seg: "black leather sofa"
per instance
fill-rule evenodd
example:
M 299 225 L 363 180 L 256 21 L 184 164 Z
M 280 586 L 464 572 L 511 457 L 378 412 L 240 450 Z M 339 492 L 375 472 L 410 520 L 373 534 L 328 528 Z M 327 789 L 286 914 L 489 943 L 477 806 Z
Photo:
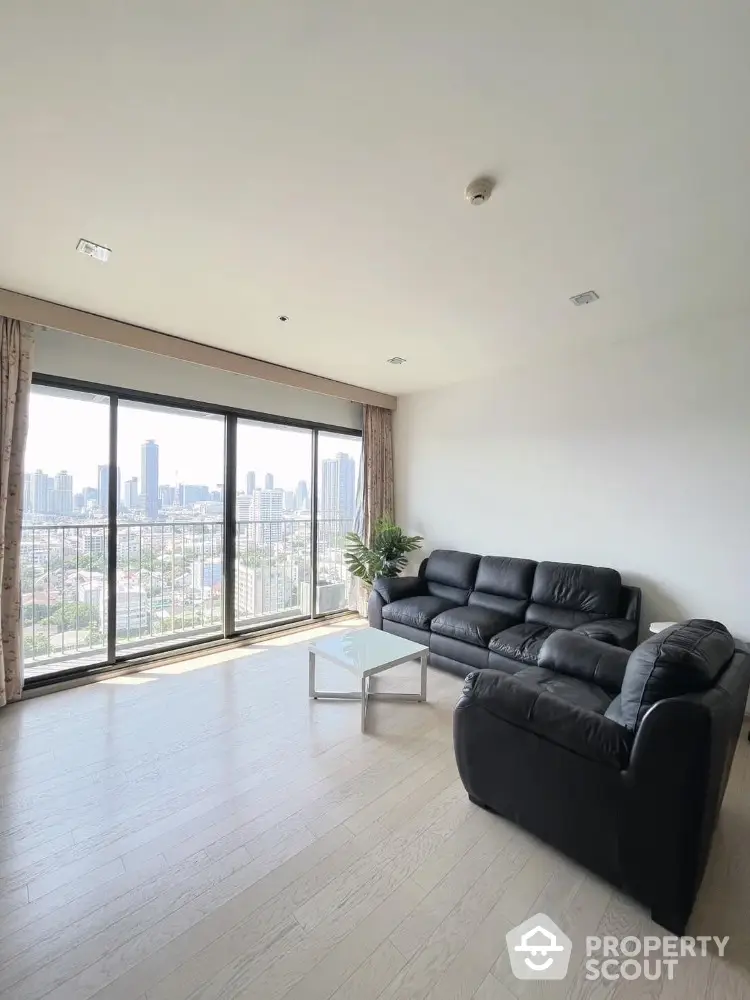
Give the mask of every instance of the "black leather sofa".
M 677 935 L 684 931 L 701 881 L 742 721 L 750 682 L 750 656 L 717 621 L 691 620 L 654 636 L 630 653 L 616 646 L 569 631 L 557 631 L 544 642 L 536 664 L 511 673 L 501 670 L 479 670 L 468 675 L 454 717 L 454 744 L 460 776 L 473 802 L 512 820 L 631 895 L 650 909 L 653 919 Z
M 477 555 L 460 551 L 436 550 L 422 562 L 417 577 L 376 578 L 368 605 L 368 624 L 430 646 L 429 663 L 465 677 L 470 670 L 491 667 L 511 671 L 535 664 L 544 641 L 557 629 L 569 629 L 630 650 L 636 645 L 641 601 L 640 589 L 623 585 L 619 573 L 614 569 L 556 562 L 536 562 L 526 559 Z

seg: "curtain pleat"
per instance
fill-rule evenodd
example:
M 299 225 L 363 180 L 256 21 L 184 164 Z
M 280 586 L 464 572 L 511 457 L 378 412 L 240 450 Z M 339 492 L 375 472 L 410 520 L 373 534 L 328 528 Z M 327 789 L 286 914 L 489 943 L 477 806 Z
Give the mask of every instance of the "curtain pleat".
M 24 453 L 27 435 L 32 366 L 33 340 L 27 326 L 14 319 L 0 316 L 0 637 L 0 707 L 20 698 L 23 685 L 23 637 L 20 558 L 22 523 Z
M 371 544 L 373 528 L 378 519 L 384 516 L 394 517 L 394 479 L 392 425 L 392 410 L 364 404 L 363 411 L 363 440 L 359 487 L 361 501 L 357 528 L 367 545 Z M 367 590 L 359 581 L 355 581 L 352 605 L 362 614 L 366 614 Z

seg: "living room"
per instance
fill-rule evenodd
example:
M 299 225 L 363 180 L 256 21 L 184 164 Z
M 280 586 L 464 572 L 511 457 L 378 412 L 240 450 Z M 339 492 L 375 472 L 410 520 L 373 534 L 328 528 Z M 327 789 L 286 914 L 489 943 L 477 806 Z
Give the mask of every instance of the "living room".
M 0 749 L 0 993 L 14 1000 L 459 998 L 750 996 L 750 873 L 745 854 L 750 826 L 748 429 L 747 137 L 741 125 L 749 82 L 750 13 L 736 0 L 711 5 L 474 4 L 354 5 L 125 4 L 116 9 L 75 0 L 65 5 L 9 5 L 0 15 L 4 184 L 0 185 L 2 645 Z

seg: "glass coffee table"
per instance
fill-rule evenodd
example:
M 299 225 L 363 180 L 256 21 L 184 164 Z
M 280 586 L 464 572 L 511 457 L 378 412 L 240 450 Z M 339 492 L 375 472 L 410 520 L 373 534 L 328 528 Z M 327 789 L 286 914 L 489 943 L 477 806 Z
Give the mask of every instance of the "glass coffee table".
M 366 732 L 367 705 L 369 700 L 426 702 L 427 659 L 429 651 L 427 647 L 392 634 L 371 628 L 363 628 L 311 641 L 309 648 L 309 695 L 311 699 L 361 700 L 361 731 Z M 421 681 L 419 693 L 383 692 L 370 690 L 371 677 L 410 660 L 417 660 L 420 664 Z M 321 657 L 345 669 L 360 680 L 362 689 L 350 692 L 318 691 L 316 687 L 316 657 Z

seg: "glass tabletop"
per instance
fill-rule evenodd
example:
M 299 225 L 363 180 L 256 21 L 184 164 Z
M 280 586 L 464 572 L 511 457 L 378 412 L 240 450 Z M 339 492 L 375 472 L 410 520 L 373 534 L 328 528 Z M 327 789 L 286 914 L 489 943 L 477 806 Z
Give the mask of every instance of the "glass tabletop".
M 309 650 L 361 676 L 371 670 L 417 658 L 422 654 L 428 651 L 428 647 L 380 630 L 371 628 L 363 628 L 321 638 L 310 643 Z

